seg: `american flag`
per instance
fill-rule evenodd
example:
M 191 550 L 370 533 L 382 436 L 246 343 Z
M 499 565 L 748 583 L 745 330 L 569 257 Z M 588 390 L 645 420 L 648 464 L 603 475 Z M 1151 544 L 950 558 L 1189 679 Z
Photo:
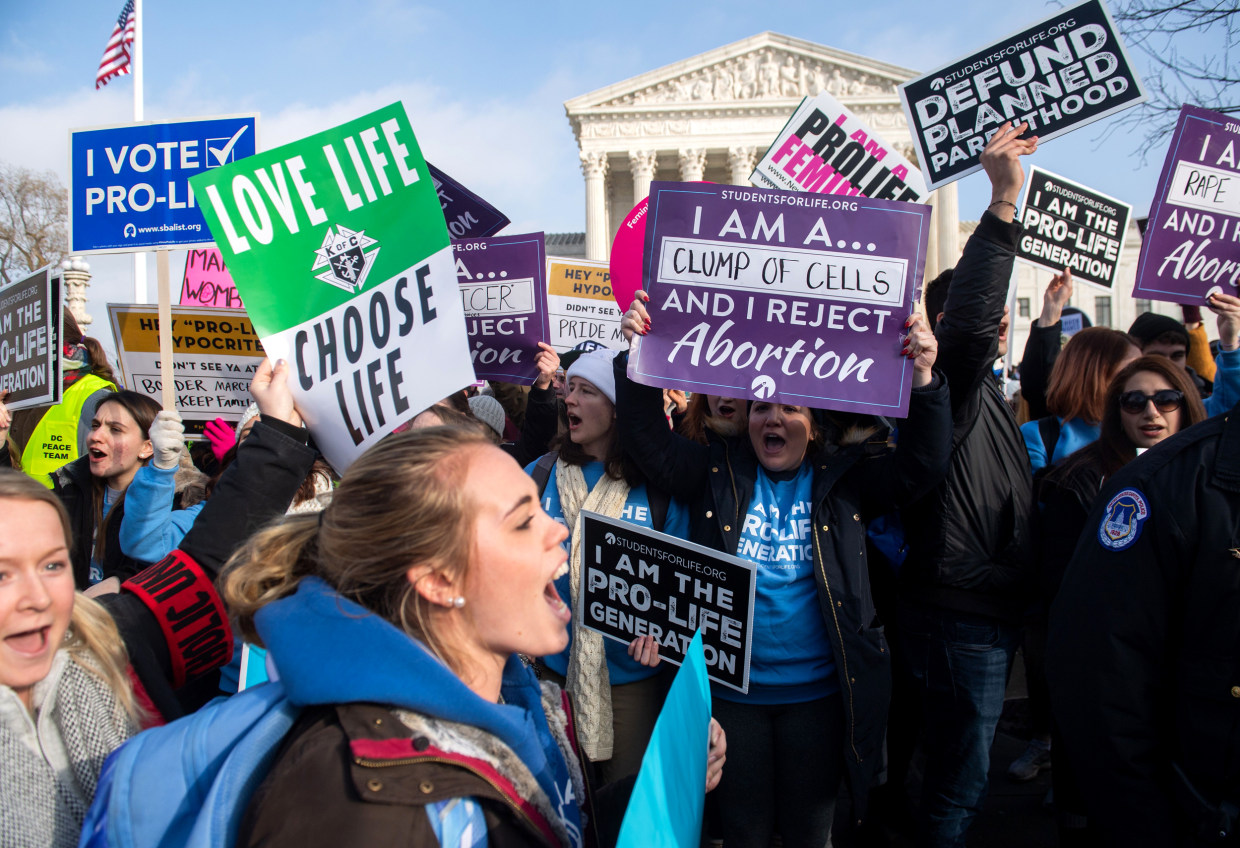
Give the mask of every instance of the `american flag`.
M 121 12 L 101 59 L 96 78 L 96 90 L 106 84 L 114 77 L 131 72 L 129 67 L 131 60 L 130 47 L 134 41 L 136 21 L 134 0 L 128 0 Z

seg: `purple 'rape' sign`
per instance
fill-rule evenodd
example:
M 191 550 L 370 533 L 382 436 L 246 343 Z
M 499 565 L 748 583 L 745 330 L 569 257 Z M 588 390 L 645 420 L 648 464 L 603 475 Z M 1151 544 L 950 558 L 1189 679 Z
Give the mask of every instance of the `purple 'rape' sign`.
M 654 182 L 651 186 L 643 278 L 649 296 L 653 330 L 641 339 L 630 359 L 629 376 L 636 381 L 720 395 L 766 399 L 815 407 L 903 417 L 907 411 L 913 368 L 900 354 L 904 325 L 921 291 L 931 207 L 895 201 L 701 184 Z
M 1236 296 L 1240 272 L 1240 119 L 1186 104 L 1181 109 L 1143 237 L 1133 296 L 1197 305 L 1215 291 Z
M 531 385 L 538 373 L 534 360 L 539 350 L 536 343 L 550 338 L 546 306 L 545 245 L 543 232 L 531 234 L 472 239 L 452 240 L 454 259 L 465 313 L 470 352 L 477 378 Z

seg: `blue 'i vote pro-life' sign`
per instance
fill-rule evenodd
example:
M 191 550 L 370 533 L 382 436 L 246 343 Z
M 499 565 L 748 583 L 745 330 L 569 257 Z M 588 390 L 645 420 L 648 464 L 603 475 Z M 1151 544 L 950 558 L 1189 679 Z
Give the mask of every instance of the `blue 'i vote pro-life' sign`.
M 142 251 L 154 248 L 182 248 L 211 246 L 214 242 L 188 183 L 192 176 L 254 154 L 257 149 L 257 115 L 236 115 L 155 123 L 137 123 L 70 131 L 70 252 L 75 253 Z M 285 173 L 276 175 L 272 186 L 237 186 L 238 191 L 268 192 L 277 197 L 291 197 L 302 190 L 304 182 L 291 163 Z M 259 214 L 266 215 L 264 203 L 253 203 Z M 264 222 L 256 219 L 257 230 L 262 231 Z

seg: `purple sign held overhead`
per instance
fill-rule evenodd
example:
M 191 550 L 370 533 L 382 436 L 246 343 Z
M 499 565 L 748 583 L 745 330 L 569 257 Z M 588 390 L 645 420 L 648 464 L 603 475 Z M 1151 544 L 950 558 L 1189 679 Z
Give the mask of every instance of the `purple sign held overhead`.
M 1183 106 L 1171 141 L 1145 231 L 1136 275 L 1135 296 L 1186 304 L 1199 304 L 1214 291 L 1236 296 L 1240 273 L 1240 119 L 1190 105 Z
M 427 166 L 442 207 L 446 223 L 453 238 L 471 238 L 492 236 L 510 223 L 509 219 L 492 205 L 457 181 L 428 162 Z
M 534 360 L 539 350 L 537 344 L 550 338 L 546 305 L 545 244 L 543 232 L 532 234 L 473 239 L 452 240 L 454 260 L 464 309 L 471 356 L 477 378 L 531 385 L 538 373 Z
M 907 411 L 913 371 L 911 362 L 900 355 L 904 324 L 921 291 L 931 207 L 894 201 L 714 185 L 655 182 L 651 186 L 643 278 L 651 299 L 652 331 L 641 339 L 630 359 L 629 376 L 636 381 L 734 397 L 769 399 L 806 406 L 903 417 Z

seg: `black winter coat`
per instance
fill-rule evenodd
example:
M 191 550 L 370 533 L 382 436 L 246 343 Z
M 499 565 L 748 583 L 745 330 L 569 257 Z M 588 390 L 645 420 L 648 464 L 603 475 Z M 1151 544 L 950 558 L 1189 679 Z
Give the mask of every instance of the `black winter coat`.
M 1014 261 L 1017 238 L 1022 228 L 986 212 L 967 244 L 954 273 L 944 311 L 934 333 L 940 345 L 936 365 L 945 374 L 950 392 L 953 423 L 950 464 L 946 478 L 928 495 L 902 511 L 909 555 L 900 572 L 901 595 L 905 603 L 924 604 L 997 619 L 1018 620 L 1032 592 L 1034 562 L 1031 553 L 1032 477 L 1024 440 L 992 371 L 998 352 L 998 333 Z
M 68 512 L 73 539 L 71 556 L 76 586 L 80 591 L 90 587 L 89 574 L 95 539 L 94 502 L 94 479 L 89 467 L 89 455 L 84 455 L 51 473 L 53 489 Z M 120 544 L 119 533 L 124 514 L 124 502 L 123 497 L 104 518 L 101 530 L 105 535 L 104 556 L 102 567 L 104 579 L 115 576 L 124 581 L 136 574 L 148 564 L 124 555 Z
M 920 497 L 940 480 L 946 468 L 951 429 L 947 387 L 938 379 L 928 387 L 913 390 L 908 420 L 901 429 L 898 449 L 892 452 L 886 449 L 886 433 L 866 444 L 840 447 L 830 442 L 806 461 L 813 463 L 813 545 L 819 602 L 835 657 L 846 720 L 845 771 L 859 820 L 864 814 L 868 790 L 883 761 L 882 750 L 890 692 L 890 659 L 882 625 L 875 612 L 866 559 L 866 521 Z M 730 554 L 737 550 L 742 523 L 751 501 L 759 466 L 747 434 L 724 440 L 712 434 L 706 446 L 672 433 L 661 410 L 661 389 L 633 383 L 626 376 L 627 352 L 615 358 L 617 424 L 622 448 L 652 483 L 690 505 L 690 540 Z
M 228 617 L 213 584 L 229 557 L 254 531 L 282 515 L 313 464 L 317 453 L 306 445 L 307 431 L 264 416 L 251 432 L 176 551 L 124 583 L 120 592 L 98 598 L 116 622 L 128 651 L 131 666 L 154 706 L 168 721 L 200 703 L 184 687 L 214 671 L 228 660 L 233 644 Z
M 1121 469 L 1104 487 L 1091 512 L 1050 614 L 1046 670 L 1054 714 L 1088 807 L 1090 820 L 1112 845 L 1221 845 L 1220 832 L 1235 840 L 1240 810 L 1240 411 L 1238 407 L 1169 438 Z M 1120 496 L 1126 491 L 1139 493 L 1141 500 Z M 1219 807 L 1230 805 L 1230 817 Z

